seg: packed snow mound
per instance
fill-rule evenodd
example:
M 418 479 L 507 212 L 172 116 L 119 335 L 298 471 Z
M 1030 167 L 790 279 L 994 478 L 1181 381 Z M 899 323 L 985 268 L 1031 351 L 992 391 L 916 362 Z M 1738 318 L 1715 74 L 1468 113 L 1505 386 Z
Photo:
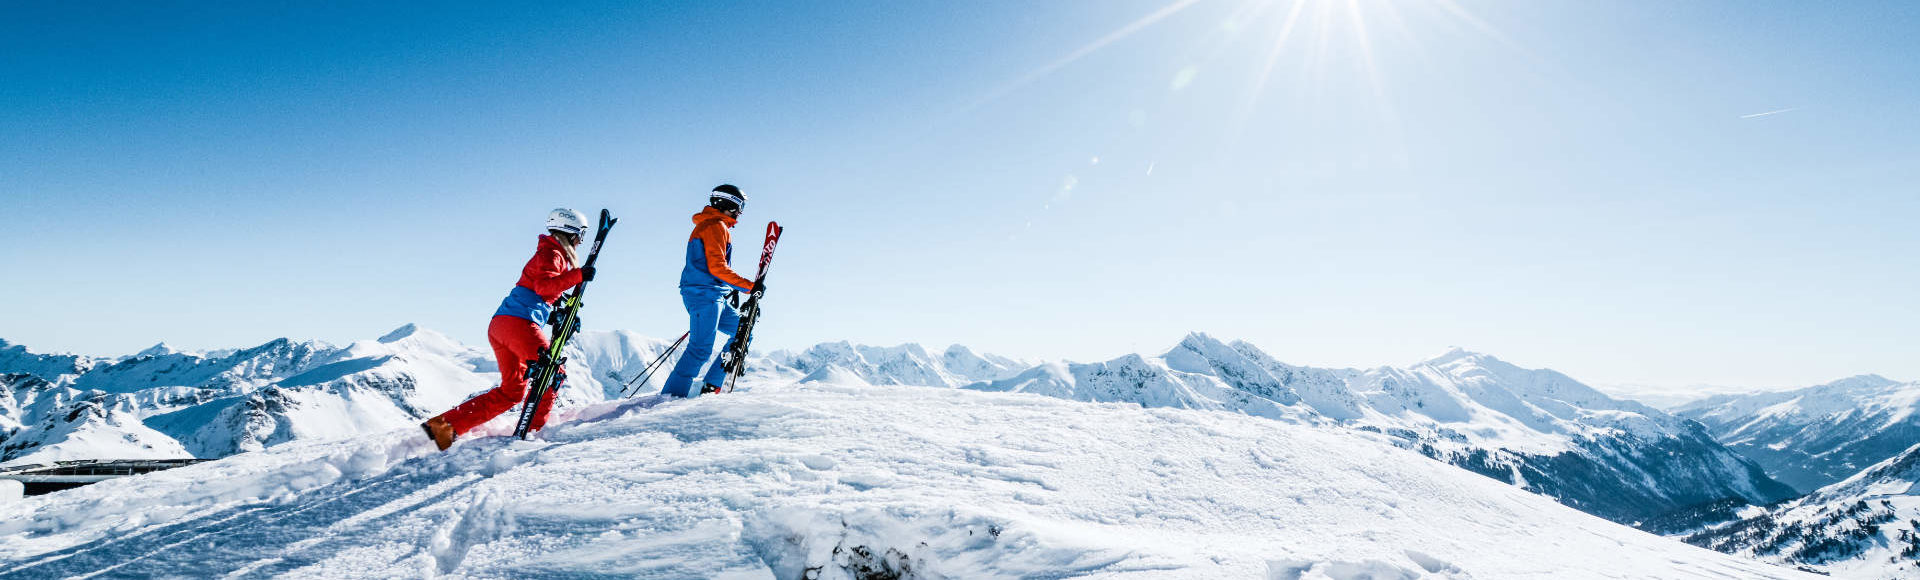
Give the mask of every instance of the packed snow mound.
M 759 384 L 735 394 L 665 402 L 656 397 L 592 405 L 567 413 L 532 442 L 476 436 L 440 454 L 413 428 L 342 440 L 293 444 L 0 505 L 0 578 L 38 578 L 109 574 L 121 576 L 382 578 L 431 576 L 794 579 L 1062 578 L 1810 578 L 1804 574 L 1704 550 L 1590 517 L 1530 493 L 1428 460 L 1363 433 L 1224 413 L 1069 401 L 1017 393 L 816 383 L 790 386 Z
M 1920 496 L 1916 496 L 1916 483 L 1920 483 L 1920 445 L 1915 445 L 1895 456 L 1872 466 L 1847 479 L 1773 508 L 1751 512 L 1738 520 L 1690 535 L 1687 542 L 1728 552 L 1792 566 L 1807 566 L 1835 577 L 1865 580 L 1889 580 L 1920 577 Z
M 1862 375 L 1799 390 L 1711 398 L 1682 406 L 1674 412 L 1702 423 L 1721 443 L 1752 458 L 1776 478 L 1807 492 L 1841 481 L 1873 465 L 1900 454 L 1920 439 L 1920 382 L 1899 382 L 1875 375 Z

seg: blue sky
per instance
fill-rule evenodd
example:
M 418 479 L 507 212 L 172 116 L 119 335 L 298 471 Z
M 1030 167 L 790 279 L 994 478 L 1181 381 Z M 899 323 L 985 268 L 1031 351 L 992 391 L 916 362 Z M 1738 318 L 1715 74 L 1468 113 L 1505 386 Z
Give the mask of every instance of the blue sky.
M 623 221 L 608 243 L 586 323 L 671 338 L 686 324 L 674 287 L 690 218 L 714 183 L 735 182 L 755 198 L 736 236 L 752 241 L 769 218 L 790 228 L 775 266 L 762 347 L 797 347 L 820 341 L 960 343 L 1017 356 L 1088 360 L 1167 347 L 1190 329 L 1251 341 L 1294 364 L 1367 366 L 1409 362 L 1458 345 L 1599 383 L 1802 385 L 1867 372 L 1920 380 L 1920 260 L 1920 38 L 1920 4 L 1241 0 L 1049 2 L 344 3 L 0 3 L 0 269 L 14 274 L 1 291 L 0 337 L 42 350 L 120 355 L 163 340 L 182 348 L 233 348 L 285 335 L 347 342 L 414 321 L 477 345 L 552 206 L 613 210 Z M 746 242 L 735 262 L 750 269 L 755 243 Z

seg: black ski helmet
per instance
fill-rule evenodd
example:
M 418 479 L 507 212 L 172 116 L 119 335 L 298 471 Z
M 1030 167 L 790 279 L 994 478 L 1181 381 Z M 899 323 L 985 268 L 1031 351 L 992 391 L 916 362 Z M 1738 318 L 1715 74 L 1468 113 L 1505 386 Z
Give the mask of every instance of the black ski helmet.
M 748 199 L 736 186 L 729 184 L 722 184 L 714 188 L 710 194 L 710 206 L 718 208 L 724 211 L 743 211 Z

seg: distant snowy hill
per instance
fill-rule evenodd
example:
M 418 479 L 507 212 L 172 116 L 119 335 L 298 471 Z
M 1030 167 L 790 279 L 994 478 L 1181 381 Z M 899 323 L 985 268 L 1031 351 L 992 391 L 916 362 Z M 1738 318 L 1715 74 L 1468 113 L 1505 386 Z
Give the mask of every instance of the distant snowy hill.
M 33 353 L 24 346 L 13 344 L 0 338 L 0 373 L 13 374 L 30 374 L 52 382 L 74 378 L 90 369 L 95 363 L 94 359 L 73 355 L 50 355 Z
M 1749 514 L 1735 522 L 1690 536 L 1687 541 L 1698 545 L 1788 565 L 1805 566 L 1843 578 L 1866 580 L 1920 578 L 1920 490 L 1914 487 L 1920 480 L 1920 445 L 1916 445 L 1845 480 L 1778 507 Z
M 1594 384 L 1595 388 L 1617 399 L 1639 402 L 1668 412 L 1685 405 L 1713 397 L 1745 395 L 1786 390 L 1786 388 L 1696 384 L 1683 386 L 1636 384 L 1617 384 Z
M 918 344 L 889 347 L 854 345 L 843 341 L 820 344 L 800 352 L 778 351 L 765 357 L 778 368 L 801 374 L 804 380 L 821 380 L 827 377 L 856 377 L 863 383 L 879 385 L 960 386 L 978 381 L 1002 378 L 1031 365 L 1019 361 L 993 355 L 979 355 L 963 346 L 954 345 L 936 356 Z
M 440 454 L 410 425 L 345 439 L 295 441 L 227 459 L 0 504 L 0 579 L 107 576 L 212 578 L 573 577 L 863 580 L 967 578 L 1255 578 L 1305 580 L 1520 578 L 1794 579 L 1812 576 L 1683 544 L 1589 516 L 1533 494 L 1429 460 L 1378 434 L 1217 412 L 1071 402 L 1049 397 L 959 389 L 800 382 L 756 377 L 735 394 L 664 402 L 655 397 L 570 407 L 533 441 L 476 436 Z M 495 436 L 507 431 L 504 419 L 486 428 Z
M 1802 490 L 1812 490 L 1841 481 L 1920 442 L 1920 382 L 1903 383 L 1874 375 L 1863 375 L 1800 390 L 1711 398 L 1679 407 L 1673 412 L 1705 424 L 1716 439 L 1760 464 L 1776 479 Z
M 1361 370 L 1300 367 L 1284 364 L 1244 342 L 1227 343 L 1196 333 L 1159 358 L 1133 355 L 1097 364 L 1043 364 L 1007 379 L 969 385 L 974 390 L 1033 393 L 1084 401 L 1137 403 L 1143 406 L 1222 410 L 1303 422 L 1326 421 L 1390 436 L 1401 445 L 1438 459 L 1556 498 L 1586 511 L 1626 523 L 1648 521 L 1681 509 L 1728 499 L 1763 504 L 1792 496 L 1792 490 L 1768 478 L 1758 467 L 1717 443 L 1696 424 L 1638 403 L 1616 400 L 1554 371 L 1523 369 L 1486 355 L 1457 350 L 1408 366 Z

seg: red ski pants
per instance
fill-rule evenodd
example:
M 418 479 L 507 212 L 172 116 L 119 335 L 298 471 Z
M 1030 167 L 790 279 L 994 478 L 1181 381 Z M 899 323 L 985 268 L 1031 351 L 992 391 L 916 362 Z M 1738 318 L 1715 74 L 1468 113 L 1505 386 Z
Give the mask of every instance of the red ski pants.
M 456 434 L 463 434 L 485 423 L 524 401 L 527 395 L 527 362 L 538 359 L 549 346 L 548 339 L 539 325 L 529 320 L 507 315 L 494 316 L 488 328 L 488 339 L 495 352 L 502 378 L 500 386 L 480 394 L 441 415 L 452 427 Z M 543 426 L 557 390 L 549 389 L 537 408 L 529 430 L 538 430 Z

